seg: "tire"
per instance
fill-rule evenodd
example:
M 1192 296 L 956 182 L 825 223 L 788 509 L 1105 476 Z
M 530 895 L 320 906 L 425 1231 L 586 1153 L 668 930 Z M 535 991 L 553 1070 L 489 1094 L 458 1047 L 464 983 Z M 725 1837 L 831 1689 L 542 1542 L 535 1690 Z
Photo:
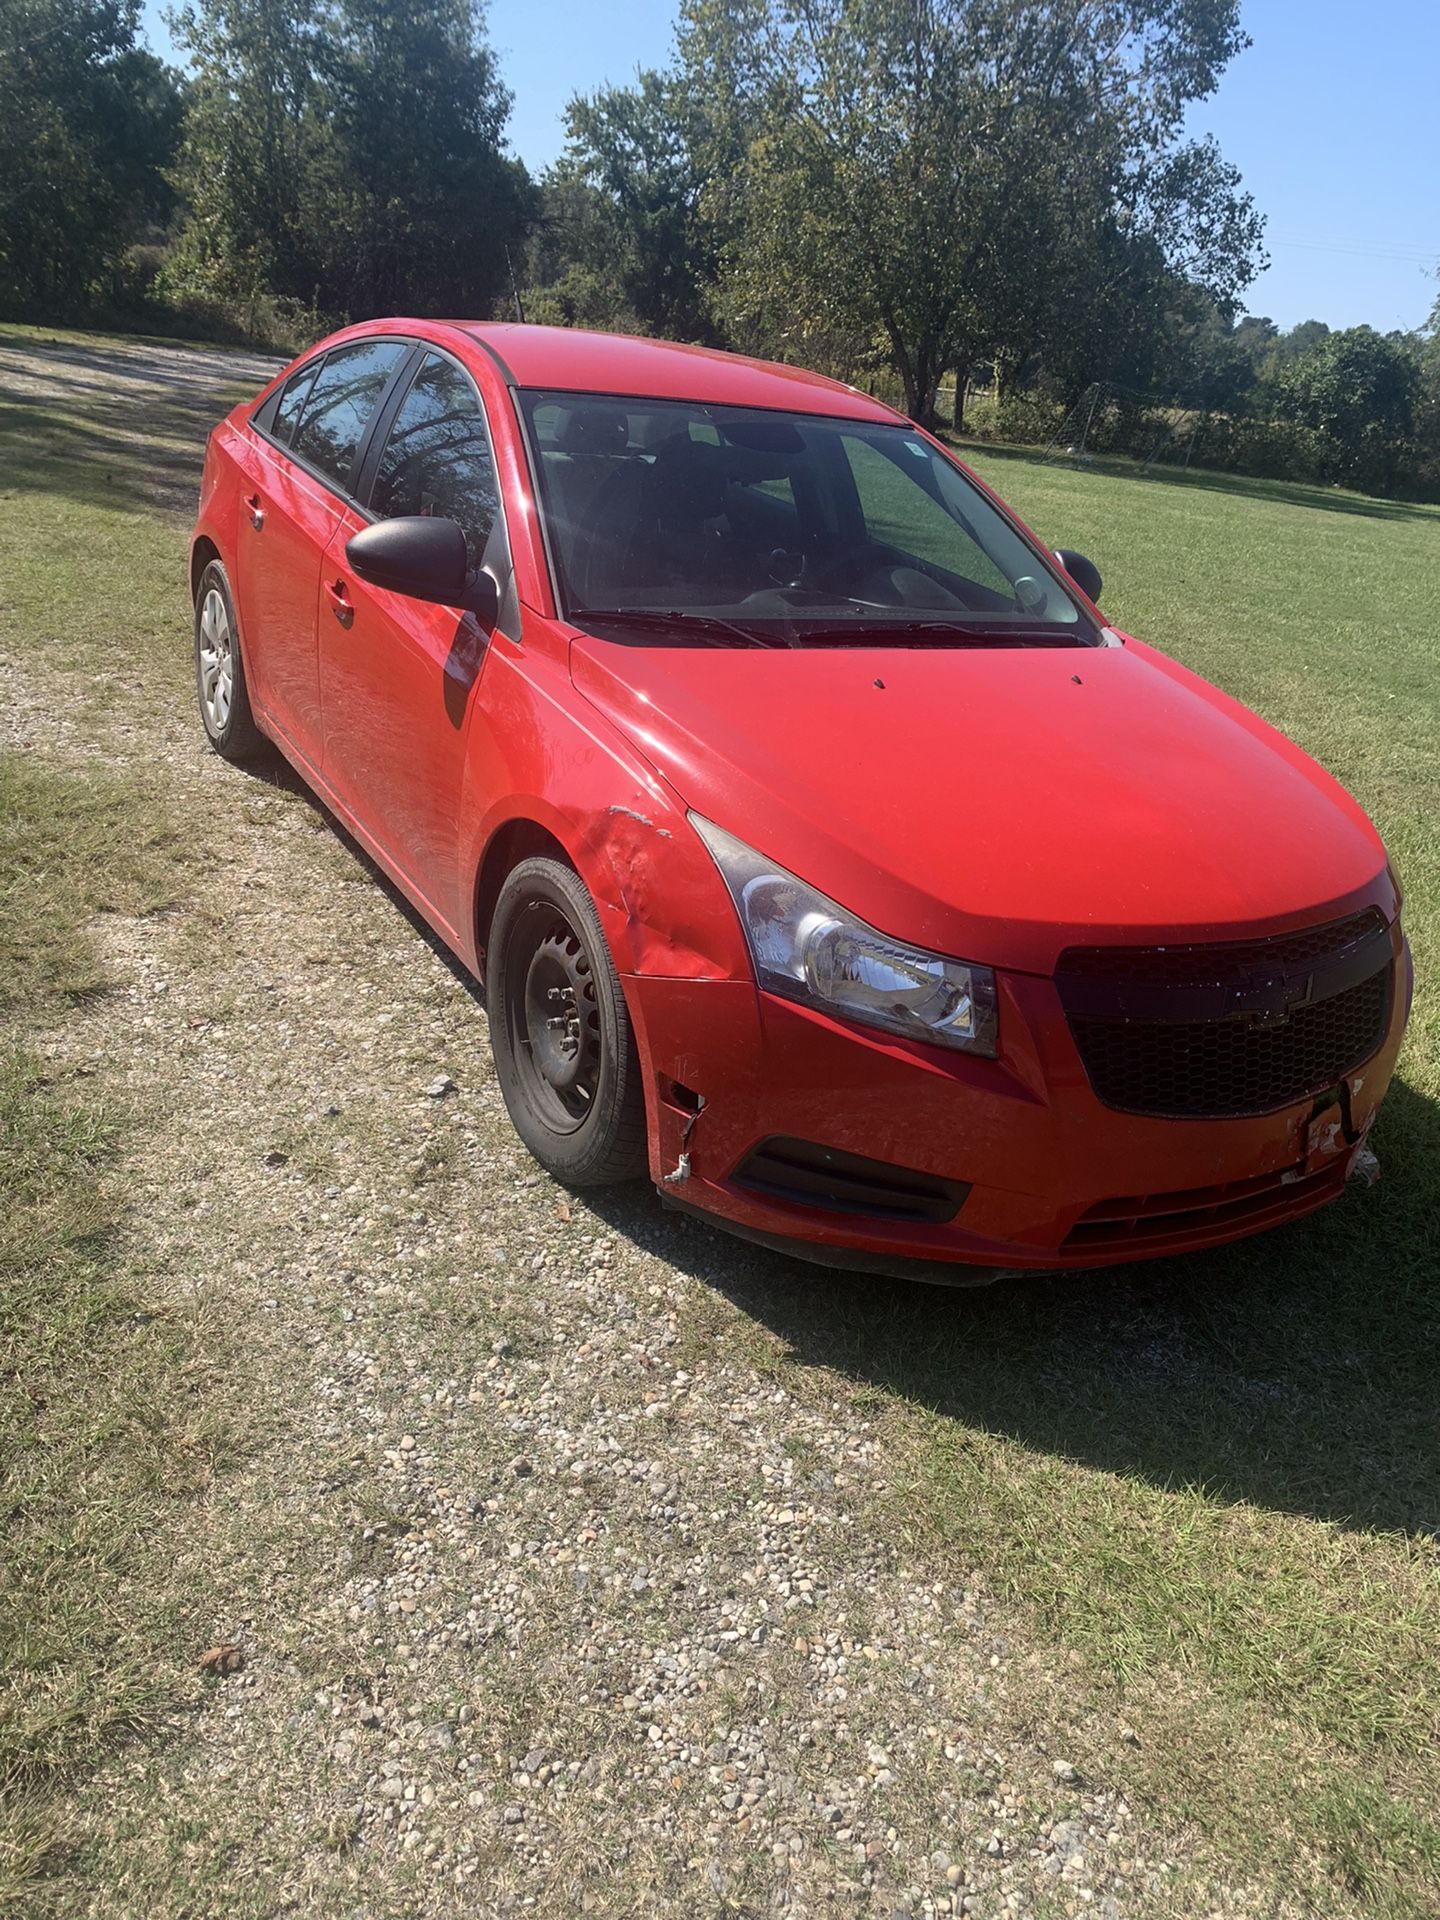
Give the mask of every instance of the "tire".
M 640 1177 L 647 1165 L 643 1090 L 637 1048 L 621 988 L 592 899 L 574 871 L 555 859 L 535 857 L 516 865 L 501 889 L 492 921 L 487 978 L 492 1050 L 502 1094 L 516 1131 L 536 1160 L 560 1182 L 575 1187 L 608 1185 Z
M 262 737 L 254 722 L 244 671 L 233 594 L 222 562 L 212 559 L 203 572 L 195 594 L 194 627 L 197 696 L 202 720 L 212 747 L 227 761 L 241 761 L 252 757 L 262 748 Z

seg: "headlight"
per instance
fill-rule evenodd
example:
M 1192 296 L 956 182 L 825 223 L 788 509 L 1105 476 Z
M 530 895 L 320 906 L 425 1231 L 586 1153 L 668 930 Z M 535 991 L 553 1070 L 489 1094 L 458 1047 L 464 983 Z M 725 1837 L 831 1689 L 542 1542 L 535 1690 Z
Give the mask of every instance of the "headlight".
M 908 947 L 873 929 L 822 894 L 703 817 L 693 813 L 689 817 L 714 858 L 735 903 L 760 983 L 764 989 L 903 1036 L 995 1057 L 998 1011 L 992 970 Z

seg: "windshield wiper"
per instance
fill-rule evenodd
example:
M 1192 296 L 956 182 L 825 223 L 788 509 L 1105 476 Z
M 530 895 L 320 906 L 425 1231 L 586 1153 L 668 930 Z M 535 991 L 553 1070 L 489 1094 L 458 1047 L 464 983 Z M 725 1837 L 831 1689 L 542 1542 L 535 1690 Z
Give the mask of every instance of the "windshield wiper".
M 571 610 L 568 617 L 572 622 L 595 621 L 614 621 L 627 624 L 668 627 L 679 624 L 693 627 L 706 644 L 720 646 L 726 644 L 717 636 L 722 632 L 733 636 L 745 645 L 769 649 L 786 643 L 768 639 L 721 616 L 676 609 L 668 610 L 628 607 L 584 608 Z

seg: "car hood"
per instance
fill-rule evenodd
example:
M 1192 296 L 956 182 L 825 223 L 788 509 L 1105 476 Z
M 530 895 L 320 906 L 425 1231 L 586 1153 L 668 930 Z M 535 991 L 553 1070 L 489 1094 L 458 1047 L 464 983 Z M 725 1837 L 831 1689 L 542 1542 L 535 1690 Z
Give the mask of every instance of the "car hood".
M 1395 910 L 1382 844 L 1362 810 L 1328 774 L 1280 734 L 1199 677 L 1136 641 L 1101 648 L 760 650 L 630 646 L 579 634 L 571 646 L 574 684 L 623 731 L 690 806 L 896 938 L 1022 971 L 1049 972 L 1063 947 L 1080 941 L 1157 942 L 1284 930 L 1370 900 Z

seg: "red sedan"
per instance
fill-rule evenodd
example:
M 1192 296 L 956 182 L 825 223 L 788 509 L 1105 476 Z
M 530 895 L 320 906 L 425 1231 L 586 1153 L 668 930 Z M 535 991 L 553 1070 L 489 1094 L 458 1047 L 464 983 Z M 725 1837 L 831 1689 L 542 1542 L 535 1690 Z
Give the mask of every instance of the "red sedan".
M 1343 789 L 1287 740 L 1204 680 L 1104 622 L 1094 567 L 1041 543 L 935 439 L 864 394 L 795 369 L 674 345 L 535 327 L 394 321 L 356 326 L 316 346 L 211 435 L 191 556 L 200 707 L 216 750 L 239 758 L 269 738 L 485 985 L 495 1066 L 514 1125 L 541 1165 L 574 1186 L 649 1174 L 667 1203 L 825 1263 L 965 1282 L 1009 1270 L 1090 1266 L 1217 1244 L 1308 1212 L 1337 1194 L 1356 1164 L 1395 1063 L 1412 987 L 1397 886 L 1376 831 Z

